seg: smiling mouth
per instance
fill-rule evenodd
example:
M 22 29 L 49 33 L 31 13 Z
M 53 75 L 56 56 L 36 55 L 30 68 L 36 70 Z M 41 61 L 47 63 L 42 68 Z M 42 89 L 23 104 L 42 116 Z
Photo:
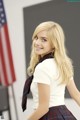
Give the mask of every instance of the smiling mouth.
M 42 49 L 44 48 L 34 47 L 37 49 Z

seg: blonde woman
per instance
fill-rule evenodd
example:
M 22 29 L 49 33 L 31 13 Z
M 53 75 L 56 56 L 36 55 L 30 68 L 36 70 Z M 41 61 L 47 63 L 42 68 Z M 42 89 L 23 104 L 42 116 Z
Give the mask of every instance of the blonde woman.
M 30 77 L 33 76 L 32 79 L 30 87 L 33 97 L 34 105 L 34 111 L 31 115 L 26 118 L 26 120 L 77 120 L 73 115 L 67 108 L 64 101 L 65 90 L 66 86 L 71 96 L 77 103 L 80 107 L 80 93 L 77 88 L 74 81 L 74 75 L 72 63 L 71 59 L 68 56 L 66 51 L 64 33 L 62 27 L 57 23 L 52 21 L 48 21 L 46 22 L 40 23 L 36 28 L 33 34 L 32 39 L 32 45 L 31 58 L 30 63 L 28 69 L 28 74 Z M 25 88 L 25 92 L 26 90 L 28 88 Z

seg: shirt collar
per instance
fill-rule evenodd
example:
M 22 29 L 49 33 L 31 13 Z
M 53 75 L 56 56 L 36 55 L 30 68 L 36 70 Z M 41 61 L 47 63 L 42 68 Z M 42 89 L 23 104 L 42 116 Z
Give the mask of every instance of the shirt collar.
M 54 58 L 54 53 L 52 52 L 49 53 L 40 58 L 39 63 L 45 60 L 45 59 Z

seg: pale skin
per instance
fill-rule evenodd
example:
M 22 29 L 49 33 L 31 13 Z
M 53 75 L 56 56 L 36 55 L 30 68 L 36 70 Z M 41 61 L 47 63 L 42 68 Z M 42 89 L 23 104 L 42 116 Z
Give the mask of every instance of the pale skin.
M 35 53 L 38 55 L 42 57 L 51 51 L 53 51 L 54 47 L 52 47 L 50 42 L 47 37 L 47 31 L 42 31 L 38 33 L 35 37 L 33 41 Z
M 29 120 L 38 120 L 49 111 L 49 107 L 50 93 L 50 86 L 46 84 L 38 83 L 37 82 L 38 88 L 39 101 L 39 105 L 38 108 L 26 119 Z M 49 42 L 46 38 L 47 38 L 46 33 L 46 31 L 41 31 L 43 32 L 38 33 L 37 37 L 34 41 L 35 52 L 39 55 L 43 56 L 44 55 L 52 50 L 52 48 Z M 75 84 L 74 80 L 69 80 L 71 81 L 67 84 L 67 88 L 72 98 L 76 101 L 79 106 L 80 106 L 80 93 Z
M 43 115 L 47 113 L 49 109 L 49 105 L 50 93 L 50 86 L 48 85 L 43 84 L 39 83 L 38 84 L 38 89 L 39 101 L 39 105 L 37 109 L 29 116 L 27 120 L 39 120 Z
M 80 107 L 80 92 L 77 88 L 75 83 L 74 80 L 71 80 L 67 86 L 68 91 L 70 95 L 76 102 Z

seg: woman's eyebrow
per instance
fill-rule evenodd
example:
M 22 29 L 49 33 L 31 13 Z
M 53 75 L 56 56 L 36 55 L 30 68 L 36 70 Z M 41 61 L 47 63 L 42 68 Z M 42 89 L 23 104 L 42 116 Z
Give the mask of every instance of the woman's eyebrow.
M 41 38 L 47 39 L 47 37 L 41 36 Z

